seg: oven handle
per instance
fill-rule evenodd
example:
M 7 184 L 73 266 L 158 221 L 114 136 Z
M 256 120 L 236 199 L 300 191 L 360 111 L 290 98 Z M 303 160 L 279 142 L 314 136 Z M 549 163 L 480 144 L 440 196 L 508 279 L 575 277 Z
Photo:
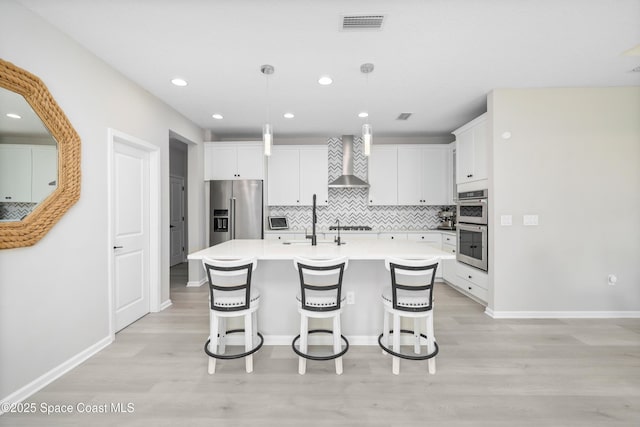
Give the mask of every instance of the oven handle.
M 463 223 L 457 223 L 457 227 L 459 230 L 474 231 L 486 232 L 488 230 L 488 226 L 484 225 L 467 224 Z
M 472 199 L 462 200 L 458 199 L 458 205 L 472 205 L 483 204 L 487 204 L 487 199 Z

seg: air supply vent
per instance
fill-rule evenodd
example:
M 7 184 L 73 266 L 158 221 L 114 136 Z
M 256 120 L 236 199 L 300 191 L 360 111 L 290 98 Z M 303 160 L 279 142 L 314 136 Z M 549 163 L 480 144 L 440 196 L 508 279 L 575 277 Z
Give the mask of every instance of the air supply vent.
M 384 15 L 348 15 L 342 16 L 342 30 L 361 30 L 382 29 L 384 19 Z
M 409 119 L 413 113 L 409 113 L 405 112 L 406 113 L 400 113 L 396 120 L 400 120 L 405 121 Z

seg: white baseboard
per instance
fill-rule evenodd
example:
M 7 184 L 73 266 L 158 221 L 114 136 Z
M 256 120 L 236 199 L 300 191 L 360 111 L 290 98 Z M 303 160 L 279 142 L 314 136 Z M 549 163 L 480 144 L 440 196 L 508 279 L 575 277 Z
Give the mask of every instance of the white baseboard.
M 0 399 L 1 402 L 13 404 L 18 403 L 26 399 L 60 377 L 90 358 L 113 342 L 113 336 L 108 336 L 59 365 L 23 387 L 9 395 Z M 0 411 L 0 415 L 4 412 Z
M 484 313 L 495 319 L 538 319 L 561 318 L 582 318 L 586 319 L 591 318 L 640 318 L 640 311 L 495 311 L 487 307 Z
M 169 299 L 161 303 L 161 304 L 158 311 L 162 311 L 171 306 L 172 305 L 172 301 Z
M 207 283 L 207 277 L 203 278 L 198 281 L 189 281 L 186 286 L 187 287 L 199 287 Z

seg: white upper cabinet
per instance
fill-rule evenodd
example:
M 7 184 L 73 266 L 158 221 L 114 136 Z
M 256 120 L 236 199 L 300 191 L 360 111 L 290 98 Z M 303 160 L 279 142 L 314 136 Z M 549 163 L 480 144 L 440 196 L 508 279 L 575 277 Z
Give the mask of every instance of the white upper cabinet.
M 268 160 L 267 204 L 271 206 L 312 206 L 312 197 L 315 193 L 317 205 L 328 205 L 328 146 L 272 146 L 272 154 Z
M 58 166 L 57 149 L 53 146 L 34 146 L 32 149 L 32 177 L 31 181 L 32 187 L 31 196 L 33 202 L 39 203 L 51 194 L 57 188 L 58 178 Z
M 448 146 L 415 145 L 417 146 L 398 146 L 398 205 L 446 205 L 450 203 L 451 198 L 450 194 L 451 182 L 449 162 L 450 150 Z
M 477 118 L 456 130 L 452 133 L 456 136 L 456 184 L 460 184 L 488 179 L 487 149 L 488 129 L 485 113 Z
M 32 171 L 31 160 L 31 146 L 7 145 L 5 146 L 0 146 L 0 201 L 5 202 L 14 202 L 18 203 L 25 202 L 31 202 L 32 179 L 31 175 Z
M 263 146 L 261 142 L 206 142 L 204 149 L 205 158 L 204 167 L 205 180 L 264 179 L 264 161 Z
M 398 205 L 398 152 L 396 146 L 388 145 L 373 145 L 371 148 L 371 154 L 368 161 L 368 182 L 370 183 L 368 200 L 370 205 Z

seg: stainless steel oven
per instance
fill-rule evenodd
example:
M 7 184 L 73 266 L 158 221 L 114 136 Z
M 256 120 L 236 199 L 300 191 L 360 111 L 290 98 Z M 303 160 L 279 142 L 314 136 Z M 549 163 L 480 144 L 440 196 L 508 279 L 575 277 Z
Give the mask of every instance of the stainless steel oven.
M 488 256 L 487 233 L 488 229 L 486 225 L 466 224 L 457 223 L 457 249 L 456 260 L 485 271 L 488 271 Z
M 488 190 L 478 190 L 458 193 L 457 212 L 457 223 L 477 224 L 486 225 L 488 222 L 488 205 L 487 200 L 488 194 Z
M 457 250 L 456 259 L 459 261 L 487 272 L 488 268 L 488 190 L 477 190 L 458 193 L 457 212 Z

